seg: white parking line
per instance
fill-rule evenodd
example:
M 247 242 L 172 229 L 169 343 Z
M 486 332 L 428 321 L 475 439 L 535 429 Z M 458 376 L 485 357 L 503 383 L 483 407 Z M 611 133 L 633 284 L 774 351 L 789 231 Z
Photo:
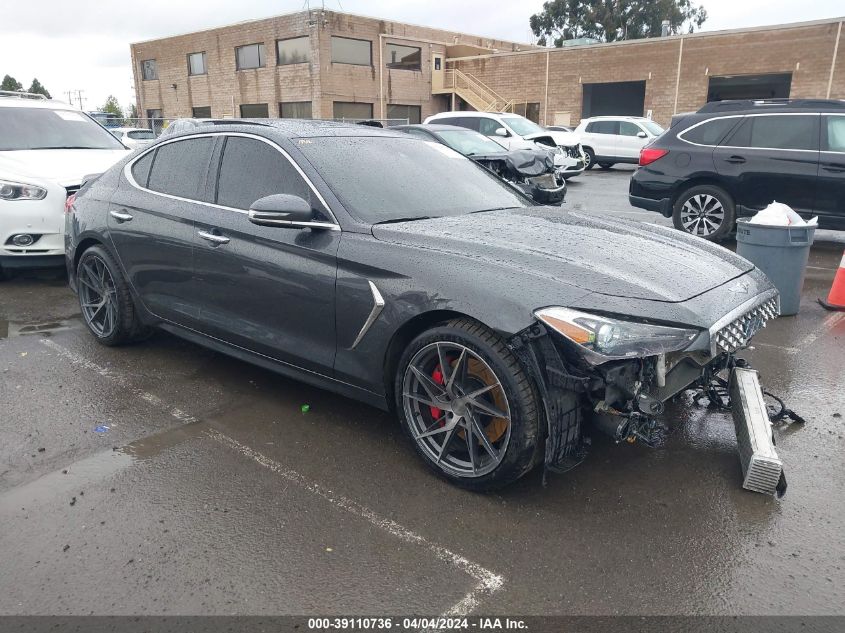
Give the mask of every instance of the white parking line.
M 503 577 L 436 543 L 430 541 L 423 536 L 351 499 L 336 493 L 318 483 L 216 430 L 207 430 L 208 436 L 279 475 L 327 501 L 336 507 L 365 520 L 376 527 L 403 541 L 420 545 L 426 549 L 436 558 L 459 569 L 477 581 L 476 586 L 459 601 L 443 613 L 443 617 L 467 615 L 477 608 L 482 599 L 501 589 L 504 583 Z M 127 380 L 112 370 L 101 366 L 70 350 L 50 339 L 40 339 L 41 343 L 66 359 L 118 384 L 133 395 L 162 410 L 181 422 L 188 423 L 199 422 L 194 416 L 177 408 L 170 407 L 158 397 L 135 387 Z
M 798 343 L 798 347 L 804 347 L 809 345 L 816 341 L 820 337 L 825 334 L 837 324 L 841 320 L 845 317 L 845 313 L 835 313 L 828 316 L 823 320 L 821 325 Z

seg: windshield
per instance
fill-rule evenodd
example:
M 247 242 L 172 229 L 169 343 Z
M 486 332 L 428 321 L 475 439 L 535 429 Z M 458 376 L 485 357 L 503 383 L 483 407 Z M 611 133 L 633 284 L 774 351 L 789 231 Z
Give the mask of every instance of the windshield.
M 479 133 L 469 130 L 439 131 L 438 133 L 445 144 L 464 155 L 489 154 L 501 153 L 505 151 L 503 147 L 489 138 Z
M 75 110 L 55 110 L 43 108 L 13 107 L 0 108 L 0 151 L 52 149 L 124 149 L 123 145 L 108 132 L 84 114 Z
M 657 136 L 661 135 L 665 130 L 658 124 L 652 121 L 640 121 L 641 125 L 647 129 L 652 135 Z
M 518 135 L 523 136 L 531 134 L 543 133 L 546 131 L 535 123 L 519 115 L 512 115 L 508 116 L 502 116 L 501 119 Z
M 502 208 L 528 207 L 531 203 L 485 169 L 442 144 L 412 138 L 366 137 L 328 137 L 299 139 L 298 146 L 350 213 L 360 221 L 371 223 L 456 215 Z

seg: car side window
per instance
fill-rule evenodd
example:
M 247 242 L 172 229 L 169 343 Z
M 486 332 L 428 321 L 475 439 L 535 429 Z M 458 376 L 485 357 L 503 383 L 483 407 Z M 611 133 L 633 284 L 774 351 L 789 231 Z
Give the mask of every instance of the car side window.
M 739 122 L 738 118 L 731 117 L 714 119 L 703 123 L 684 132 L 680 135 L 683 140 L 701 145 L 714 146 L 719 145 L 726 136 Z
M 412 136 L 426 140 L 433 140 L 431 136 L 427 133 L 421 130 L 415 129 L 402 130 Z
M 643 131 L 639 126 L 631 122 L 627 121 L 622 121 L 619 123 L 620 127 L 620 135 L 625 136 L 636 137 L 639 133 Z
M 149 176 L 147 188 L 156 192 L 193 200 L 202 200 L 200 188 L 205 181 L 214 140 L 210 137 L 201 137 L 175 141 L 158 146 Z
M 497 129 L 504 127 L 500 122 L 494 119 L 485 117 L 478 117 L 479 124 L 478 125 L 478 132 L 487 136 L 494 136 Z
M 587 131 L 591 133 L 600 134 L 619 134 L 619 122 L 615 121 L 595 121 L 590 123 Z
M 156 151 L 153 150 L 134 163 L 131 169 L 132 176 L 136 183 L 141 187 L 148 188 L 148 179 Z
M 818 150 L 819 126 L 819 115 L 769 115 L 746 117 L 742 124 L 725 144 L 728 146 L 767 149 L 800 150 Z
M 308 201 L 314 207 L 319 207 L 312 198 L 312 191 L 290 162 L 277 148 L 257 139 L 233 136 L 228 136 L 225 141 L 217 184 L 216 204 L 247 211 L 256 200 L 274 194 L 286 194 L 298 196 Z
M 826 150 L 836 152 L 845 152 L 845 116 L 828 116 L 826 119 Z

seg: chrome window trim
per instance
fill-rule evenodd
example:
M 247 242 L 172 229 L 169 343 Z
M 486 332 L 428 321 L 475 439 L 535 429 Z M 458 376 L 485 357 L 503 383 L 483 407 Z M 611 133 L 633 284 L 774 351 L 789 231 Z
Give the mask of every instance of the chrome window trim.
M 778 298 L 778 310 L 780 310 L 780 297 L 777 289 L 772 288 L 749 299 L 733 309 L 718 320 L 709 329 L 709 344 L 712 355 L 715 355 L 715 335 L 722 329 L 750 310 L 769 301 L 774 298 Z
M 767 150 L 772 151 L 806 152 L 813 153 L 817 153 L 821 150 L 794 149 L 759 147 L 734 146 L 722 145 L 713 145 L 697 143 L 685 139 L 684 135 L 696 128 L 711 121 L 732 118 L 745 118 L 775 116 L 812 116 L 821 117 L 823 113 L 791 112 L 771 112 L 767 113 L 737 114 L 736 115 L 714 116 L 699 122 L 678 134 L 677 138 L 683 142 L 698 147 L 703 147 L 733 149 Z
M 373 306 L 369 314 L 357 336 L 349 349 L 351 350 L 355 349 L 381 313 L 385 306 L 385 302 L 381 294 L 378 289 L 372 281 L 368 280 L 369 287 L 373 298 Z
M 135 181 L 131 171 L 134 164 L 140 160 L 149 153 L 164 145 L 189 139 L 198 138 L 224 136 L 232 136 L 249 138 L 261 141 L 273 147 L 285 157 L 303 179 L 325 209 L 334 222 L 306 222 L 292 223 L 291 226 L 318 228 L 337 231 L 341 230 L 336 217 L 323 197 L 306 174 L 285 150 L 274 142 L 259 135 L 241 132 L 219 132 L 205 132 L 181 136 L 166 140 L 146 149 L 126 164 L 123 169 L 123 175 L 132 186 L 139 190 L 159 196 L 175 200 L 183 201 L 238 213 L 248 215 L 249 211 L 199 200 L 185 198 L 151 190 L 141 186 Z

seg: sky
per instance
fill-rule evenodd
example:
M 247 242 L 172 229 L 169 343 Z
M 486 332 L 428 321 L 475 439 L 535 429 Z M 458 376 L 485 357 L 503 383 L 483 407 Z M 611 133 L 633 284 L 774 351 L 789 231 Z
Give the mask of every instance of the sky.
M 0 0 L 0 77 L 9 73 L 28 88 L 34 76 L 57 98 L 67 101 L 67 91 L 82 92 L 84 110 L 98 109 L 112 93 L 124 107 L 135 101 L 129 47 L 130 43 L 302 10 L 307 3 L 303 0 L 148 0 L 138 3 L 95 0 Z M 543 0 L 513 0 L 506 2 L 491 0 L 433 0 L 400 2 L 383 0 L 325 0 L 325 8 L 340 11 L 521 42 L 533 41 L 528 22 L 530 15 L 541 10 Z M 814 0 L 804 3 L 793 0 L 700 0 L 710 15 L 702 31 L 738 28 L 837 17 L 845 14 L 843 0 Z M 319 8 L 322 2 L 311 0 L 311 8 Z

